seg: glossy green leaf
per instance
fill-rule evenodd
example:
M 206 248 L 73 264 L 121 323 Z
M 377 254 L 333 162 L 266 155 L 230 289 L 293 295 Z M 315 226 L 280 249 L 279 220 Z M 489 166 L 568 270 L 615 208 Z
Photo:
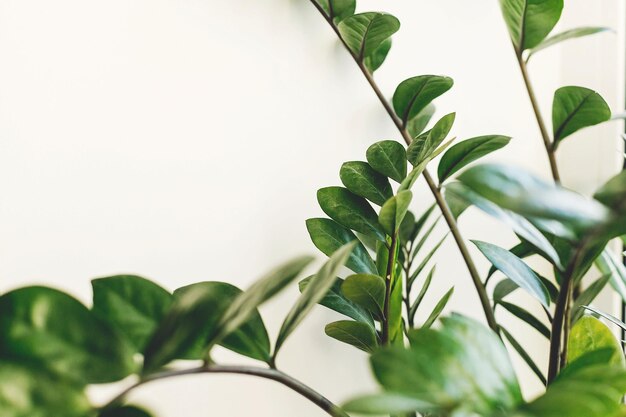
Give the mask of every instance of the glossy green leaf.
M 510 409 L 523 402 L 521 392 L 506 350 L 495 333 L 476 321 L 457 315 L 442 319 L 442 330 L 424 329 L 409 331 L 411 345 L 410 349 L 398 347 L 379 351 L 372 355 L 371 360 L 375 376 L 386 392 L 402 394 L 440 408 L 448 415 L 455 415 L 456 410 L 462 411 L 464 415 L 491 415 L 497 411 Z M 426 411 L 420 409 L 414 411 Z
M 348 228 L 364 234 L 372 236 L 384 242 L 385 236 L 378 222 L 378 218 L 376 213 L 367 201 L 346 189 L 342 187 L 327 187 L 318 190 L 317 197 L 319 203 L 323 211 L 330 217 L 338 223 Z
M 176 298 L 185 297 L 185 294 L 196 291 L 210 294 L 211 298 L 204 299 L 206 310 L 210 309 L 206 317 L 200 320 L 206 323 L 206 327 L 196 327 L 194 343 L 187 349 L 181 357 L 187 359 L 203 359 L 207 346 L 207 339 L 215 328 L 218 320 L 232 301 L 242 293 L 240 289 L 230 284 L 222 282 L 200 282 L 177 289 L 174 294 Z M 267 362 L 270 356 L 270 346 L 268 334 L 260 314 L 257 309 L 241 326 L 226 337 L 220 344 L 224 347 L 245 356 L 262 361 Z
M 330 309 L 353 319 L 359 322 L 367 324 L 372 328 L 374 328 L 374 322 L 370 313 L 360 306 L 346 298 L 341 289 L 344 279 L 338 278 L 334 281 L 332 286 L 323 298 L 319 302 L 319 304 Z M 313 276 L 303 279 L 299 284 L 300 290 L 301 292 L 305 290 Z
M 501 207 L 531 219 L 537 227 L 547 226 L 536 223 L 534 218 L 543 218 L 551 221 L 556 220 L 559 225 L 564 225 L 578 231 L 583 231 L 591 227 L 602 225 L 610 219 L 610 214 L 607 208 L 595 200 L 588 199 L 581 195 L 543 180 L 521 169 L 503 165 L 491 164 L 482 164 L 470 168 L 464 171 L 458 178 L 463 184 L 471 190 Z
M 347 17 L 339 23 L 338 28 L 340 34 L 346 44 L 354 55 L 361 61 L 366 57 L 370 56 L 376 52 L 376 50 L 400 28 L 400 23 L 398 19 L 391 15 L 382 13 L 372 12 L 366 12 Z
M 416 166 L 428 159 L 432 159 L 435 151 L 448 135 L 454 123 L 455 117 L 455 113 L 451 113 L 443 117 L 435 124 L 431 130 L 415 138 L 409 146 L 407 150 L 407 158 L 412 165 Z
M 469 139 L 456 144 L 444 153 L 438 165 L 438 174 L 439 182 L 442 183 L 447 179 L 458 171 L 472 162 L 490 153 L 502 148 L 508 144 L 511 138 L 506 136 L 496 135 L 489 135 L 485 136 L 481 136 Z
M 102 383 L 120 380 L 135 371 L 136 367 L 133 358 L 134 351 L 127 341 L 78 301 L 65 293 L 50 288 L 33 286 L 14 290 L 5 294 L 0 297 L 0 358 L 16 363 L 28 363 L 69 379 L 87 383 Z
M 374 352 L 378 345 L 377 338 L 374 329 L 368 325 L 364 323 L 353 321 L 336 321 L 325 326 L 325 332 L 328 336 L 340 341 L 351 345 L 359 349 L 369 353 Z
M 613 365 L 618 365 L 623 368 L 624 366 L 624 355 L 620 344 L 611 331 L 602 321 L 590 315 L 586 315 L 579 319 L 571 329 L 568 341 L 568 362 L 574 361 L 585 354 L 599 349 L 608 348 L 612 349 L 613 353 L 609 363 Z
M 98 417 L 151 417 L 152 415 L 145 410 L 138 407 L 126 405 L 127 406 L 122 406 L 105 410 L 98 415 Z
M 549 47 L 567 40 L 583 37 L 608 31 L 611 31 L 611 29 L 606 27 L 580 27 L 567 30 L 549 37 L 543 41 L 538 45 L 531 50 L 529 56 Z
M 583 315 L 584 311 L 585 310 L 581 307 L 591 304 L 605 287 L 611 278 L 610 274 L 605 275 L 596 280 L 585 289 L 574 301 L 572 308 L 572 316 L 571 318 L 573 324 Z
M 438 408 L 424 401 L 413 398 L 407 395 L 395 393 L 378 393 L 358 397 L 346 402 L 342 407 L 346 412 L 362 415 L 378 415 L 386 414 L 399 415 L 405 413 L 409 413 L 418 410 L 425 413 L 432 411 L 436 411 Z
M 316 0 L 322 8 L 328 17 L 332 19 L 337 23 L 341 20 L 353 15 L 355 11 L 356 5 L 356 0 Z
M 435 99 L 443 94 L 451 88 L 453 84 L 453 80 L 448 77 L 432 75 L 423 75 L 410 78 L 400 83 L 396 89 L 393 96 L 393 106 L 396 113 L 406 127 L 409 120 L 413 119 Z
M 329 256 L 341 247 L 349 242 L 357 240 L 356 236 L 348 229 L 344 227 L 332 220 L 320 218 L 315 218 L 306 220 L 306 226 L 310 236 L 315 246 L 323 253 Z M 348 268 L 357 273 L 377 273 L 376 265 L 364 246 L 362 244 L 358 244 L 347 260 L 346 265 Z
M 280 329 L 276 342 L 273 357 L 275 357 L 287 338 L 302 321 L 315 305 L 324 298 L 324 297 L 331 288 L 336 279 L 337 275 L 356 246 L 357 242 L 350 242 L 337 250 L 321 268 L 310 281 L 298 299 L 285 318 Z
M 499 304 L 509 312 L 515 316 L 528 324 L 536 330 L 545 337 L 549 339 L 551 331 L 546 325 L 533 315 L 525 309 L 515 304 L 503 301 L 500 301 Z
M 408 191 L 401 191 L 396 195 L 389 199 L 381 208 L 378 220 L 384 231 L 390 236 L 395 235 L 401 224 L 407 212 L 412 199 L 412 192 L 407 190 Z
M 365 274 L 358 274 L 347 277 L 342 286 L 342 291 L 345 297 L 366 310 L 379 320 L 384 317 L 383 311 L 383 307 L 385 296 L 386 287 L 384 278 L 377 275 Z
M 40 369 L 19 364 L 13 361 L 4 361 L 0 362 L 0 417 L 48 417 L 52 416 L 75 417 L 83 417 L 88 416 L 91 408 L 82 387 L 50 375 Z
M 548 308 L 550 304 L 550 296 L 548 290 L 536 274 L 519 258 L 507 250 L 486 242 L 476 241 L 472 241 L 488 260 L 499 270 L 505 275 L 534 297 L 544 306 Z
M 500 0 L 500 3 L 504 18 L 514 45 L 519 52 L 536 47 L 545 39 L 552 30 L 560 18 L 563 7 L 563 0 Z
M 388 140 L 375 143 L 368 148 L 366 152 L 366 158 L 371 167 L 380 173 L 400 183 L 406 177 L 407 167 L 406 151 L 403 145 L 395 141 Z
M 583 87 L 569 86 L 560 88 L 555 92 L 552 111 L 553 131 L 554 142 L 556 147 L 562 139 L 583 128 L 595 125 L 611 119 L 611 112 L 609 107 L 605 101 L 597 92 Z
M 402 182 L 400 186 L 397 191 L 410 190 L 413 186 L 420 175 L 422 175 L 430 161 L 435 158 L 447 148 L 454 140 L 454 138 L 449 140 L 441 145 L 431 153 L 423 160 L 412 169 L 407 176 Z
M 535 254 L 534 248 L 528 242 L 522 241 L 508 250 L 516 256 L 521 259 L 528 257 Z M 498 269 L 492 265 L 489 270 L 488 277 L 492 276 Z M 518 288 L 517 284 L 511 283 L 515 286 L 509 293 L 514 289 Z
M 374 50 L 371 54 L 365 57 L 364 62 L 365 67 L 372 73 L 374 72 L 382 66 L 391 48 L 392 44 L 391 37 L 382 42 L 379 47 Z
M 96 315 L 124 334 L 133 345 L 137 352 L 142 352 L 148 340 L 172 303 L 172 295 L 160 286 L 144 278 L 131 275 L 120 275 L 92 280 L 93 296 L 93 310 Z
M 340 171 L 340 177 L 342 182 L 347 189 L 358 196 L 365 198 L 381 207 L 389 198 L 393 197 L 393 191 L 387 178 L 372 168 L 368 163 L 359 161 L 351 161 L 343 164 Z
M 426 128 L 434 115 L 436 110 L 435 104 L 431 103 L 425 107 L 414 117 L 409 120 L 406 125 L 406 129 L 412 138 L 414 138 L 423 133 Z
M 438 302 L 433 310 L 427 319 L 421 327 L 427 329 L 432 326 L 437 318 L 438 318 L 449 301 L 454 291 L 454 287 L 452 287 Z
M 504 328 L 499 326 L 501 332 L 523 360 L 526 362 L 529 367 L 538 378 L 542 384 L 546 385 L 547 381 L 545 377 L 542 372 L 532 358 L 513 336 L 513 335 Z

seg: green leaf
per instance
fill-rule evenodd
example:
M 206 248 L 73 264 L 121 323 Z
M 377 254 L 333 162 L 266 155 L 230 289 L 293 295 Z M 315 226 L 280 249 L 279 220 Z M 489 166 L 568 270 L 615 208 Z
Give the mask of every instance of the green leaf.
M 379 240 L 385 242 L 385 236 L 378 222 L 378 218 L 374 210 L 364 198 L 360 197 L 346 189 L 342 187 L 327 187 L 318 190 L 317 197 L 319 203 L 322 209 L 327 215 L 340 224 L 348 228 L 367 235 L 375 237 Z
M 340 171 L 340 177 L 342 182 L 349 191 L 361 197 L 365 198 L 378 205 L 382 206 L 387 200 L 393 196 L 393 191 L 387 177 L 382 175 L 372 168 L 368 163 L 359 161 L 351 161 L 343 164 Z
M 407 167 L 406 150 L 399 142 L 388 140 L 375 143 L 368 148 L 366 152 L 366 158 L 371 167 L 380 173 L 394 180 L 399 183 L 406 177 Z
M 207 309 L 211 309 L 203 320 L 207 327 L 196 327 L 195 334 L 195 342 L 181 357 L 187 359 L 203 359 L 207 345 L 207 339 L 215 328 L 220 317 L 233 300 L 242 293 L 240 289 L 230 284 L 222 282 L 200 282 L 177 289 L 174 294 L 175 298 L 185 297 L 185 294 L 193 291 L 204 292 L 212 295 L 210 299 L 205 299 Z M 268 334 L 258 309 L 236 330 L 225 338 L 220 344 L 224 347 L 245 356 L 266 362 L 270 359 L 270 346 Z
M 340 34 L 346 44 L 354 55 L 361 61 L 365 58 L 375 53 L 378 48 L 400 28 L 400 23 L 398 19 L 391 15 L 382 13 L 372 12 L 366 12 L 347 17 L 339 23 L 338 28 Z
M 285 318 L 278 334 L 275 346 L 273 357 L 275 358 L 280 349 L 287 338 L 301 322 L 315 305 L 324 298 L 327 293 L 332 287 L 340 270 L 344 265 L 349 256 L 356 246 L 357 242 L 350 242 L 336 251 L 309 282 L 305 289 Z
M 536 330 L 545 337 L 549 339 L 551 331 L 547 326 L 529 312 L 520 306 L 503 301 L 500 301 L 499 304 L 509 312 L 515 316 L 528 324 Z
M 412 199 L 412 192 L 407 190 L 405 191 L 401 191 L 395 196 L 389 199 L 381 208 L 378 220 L 383 229 L 389 236 L 393 236 L 399 228 L 408 210 L 408 208 Z
M 439 163 L 438 170 L 438 174 L 439 182 L 442 183 L 452 175 L 472 162 L 482 157 L 507 145 L 511 138 L 506 136 L 496 135 L 488 135 L 472 138 L 458 143 L 445 152 Z
M 583 308 L 600 317 L 602 317 L 614 324 L 618 326 L 622 330 L 626 331 L 626 323 L 625 323 L 613 316 L 607 313 L 605 313 L 590 306 L 583 306 Z
M 306 220 L 307 229 L 315 246 L 325 255 L 330 256 L 341 247 L 349 242 L 357 240 L 356 236 L 348 229 L 329 219 L 316 218 Z M 376 265 L 367 251 L 363 244 L 358 244 L 346 262 L 346 266 L 353 271 L 357 273 L 377 273 Z
M 5 417 L 45 417 L 52 416 L 75 417 L 83 417 L 88 416 L 91 408 L 82 387 L 48 374 L 39 369 L 22 365 L 12 361 L 4 361 L 0 362 L 0 416 Z
M 346 298 L 343 293 L 341 288 L 344 281 L 340 278 L 337 278 L 330 289 L 326 294 L 319 302 L 319 304 L 339 313 L 351 318 L 359 322 L 367 324 L 372 328 L 374 328 L 374 322 L 370 313 L 360 306 Z M 303 292 L 305 290 L 313 276 L 311 276 L 299 282 L 300 291 Z
M 547 381 L 545 377 L 541 371 L 532 358 L 519 343 L 513 336 L 512 334 L 508 332 L 505 328 L 499 326 L 499 328 L 502 333 L 509 342 L 511 346 L 515 349 L 521 358 L 526 362 L 529 367 L 538 378 L 542 384 L 546 385 Z
M 172 303 L 172 295 L 160 286 L 144 278 L 131 275 L 120 275 L 92 280 L 93 296 L 93 312 L 105 321 L 125 335 L 135 348 L 137 352 L 142 352 L 148 340 Z
M 341 408 L 348 412 L 365 415 L 375 415 L 388 414 L 397 415 L 405 413 L 409 413 L 418 410 L 427 413 L 430 411 L 436 411 L 438 408 L 430 404 L 407 395 L 395 393 L 380 393 L 376 394 L 365 395 L 355 398 L 345 403 Z
M 454 123 L 456 113 L 450 113 L 439 120 L 430 131 L 419 136 L 412 141 L 407 150 L 407 159 L 411 162 L 413 166 L 417 166 L 426 160 L 434 158 L 433 154 L 435 151 L 448 135 Z
M 396 89 L 393 96 L 393 106 L 396 113 L 406 127 L 409 120 L 413 119 L 435 99 L 443 94 L 451 88 L 453 84 L 453 80 L 448 77 L 432 75 L 423 75 L 410 78 L 400 83 Z
M 336 23 L 354 14 L 356 6 L 356 0 L 316 0 L 322 8 L 328 17 L 330 17 Z
M 425 159 L 415 166 L 403 181 L 398 189 L 398 192 L 405 190 L 410 190 L 413 186 L 418 177 L 423 173 L 426 168 L 428 163 L 446 149 L 454 140 L 454 139 L 449 140 L 441 145 L 425 158 Z
M 626 170 L 622 170 L 622 171 L 610 179 L 599 189 L 594 194 L 594 198 L 615 211 L 622 212 L 626 201 Z
M 535 53 L 554 45 L 568 40 L 587 36 L 607 31 L 611 31 L 611 29 L 606 27 L 580 27 L 578 28 L 570 29 L 552 36 L 546 39 L 539 44 L 530 51 L 529 56 L 534 55 Z
M 439 301 L 423 325 L 422 328 L 428 329 L 433 325 L 435 321 L 440 315 L 447 304 L 452 295 L 454 291 L 454 287 L 452 287 Z
M 436 109 L 435 105 L 432 102 L 425 107 L 414 117 L 408 121 L 406 125 L 406 129 L 412 138 L 414 138 L 423 133 L 435 113 Z
M 511 38 L 518 53 L 527 49 L 532 49 L 541 43 L 552 30 L 560 18 L 563 7 L 563 0 L 499 0 L 505 21 L 508 27 Z
M 598 365 L 607 365 L 610 361 L 614 353 L 614 349 L 610 348 L 601 348 L 584 354 L 571 362 L 566 364 L 566 366 L 560 371 L 555 380 L 556 381 L 563 378 L 568 378 L 573 375 L 588 367 Z
M 133 358 L 133 350 L 127 341 L 78 301 L 65 293 L 50 288 L 34 286 L 18 289 L 0 296 L 0 357 L 15 363 L 28 363 L 69 379 L 86 383 L 101 383 L 117 381 L 132 373 L 136 368 Z
M 340 341 L 351 345 L 359 349 L 369 353 L 374 352 L 378 345 L 377 338 L 373 328 L 364 323 L 353 321 L 336 321 L 325 326 L 325 332 L 328 336 Z
M 391 48 L 392 44 L 391 37 L 382 42 L 378 48 L 373 51 L 370 55 L 365 57 L 364 64 L 371 74 L 382 66 Z
M 407 211 L 406 215 L 402 221 L 398 230 L 398 236 L 402 245 L 406 245 L 407 243 L 412 241 L 415 233 L 416 226 L 416 222 L 415 215 L 411 211 Z
M 413 303 L 410 308 L 410 312 L 409 312 L 411 319 L 413 319 L 419 306 L 423 300 L 429 288 L 436 269 L 436 265 L 434 265 L 429 272 L 421 289 L 420 292 Z
M 624 355 L 620 344 L 611 331 L 602 321 L 592 316 L 586 315 L 579 319 L 571 329 L 568 341 L 568 355 L 567 359 L 568 363 L 573 361 L 588 353 L 599 349 L 608 348 L 612 349 L 613 353 L 609 362 L 611 365 L 619 365 L 622 369 L 624 366 Z
M 555 148 L 566 137 L 583 128 L 595 125 L 611 119 L 611 112 L 609 107 L 605 101 L 597 92 L 583 87 L 569 86 L 560 88 L 556 91 L 554 96 L 552 113 L 554 144 Z
M 503 165 L 491 164 L 482 164 L 470 168 L 464 171 L 458 178 L 466 187 L 504 209 L 509 210 L 528 218 L 538 227 L 542 228 L 547 225 L 535 223 L 536 219 L 556 220 L 558 224 L 566 226 L 580 232 L 606 223 L 610 217 L 608 209 L 595 200 L 588 199 L 579 194 L 545 181 L 521 169 Z
M 535 254 L 535 250 L 527 241 L 522 241 L 508 250 L 521 259 L 528 257 Z M 490 277 L 498 270 L 492 265 L 490 268 L 487 276 Z M 507 295 L 518 287 L 517 284 L 511 283 L 515 286 L 511 290 L 504 295 Z
M 442 410 L 444 415 L 455 415 L 455 409 L 463 412 L 459 415 L 491 415 L 503 410 L 511 409 L 523 402 L 521 392 L 506 350 L 495 333 L 476 321 L 457 315 L 442 319 L 442 330 L 423 329 L 409 331 L 410 349 L 398 347 L 376 352 L 372 355 L 371 360 L 375 376 L 386 392 L 402 394 L 414 399 L 436 406 Z M 413 411 L 427 411 L 417 409 Z
M 493 298 L 494 302 L 498 303 L 502 301 L 508 295 L 520 287 L 513 281 L 508 278 L 506 278 L 498 282 L 499 283 L 494 287 L 493 294 Z M 498 270 L 495 267 L 492 268 L 496 271 Z
M 598 258 L 595 259 L 595 264 L 602 274 L 610 276 L 610 282 L 615 291 L 621 296 L 622 300 L 626 300 L 626 268 L 621 261 L 616 260 L 612 254 L 607 250 L 605 249 Z
M 572 308 L 572 316 L 571 320 L 573 324 L 583 315 L 584 311 L 582 307 L 591 304 L 599 294 L 609 281 L 611 277 L 609 273 L 599 278 L 587 287 L 574 301 Z
M 548 290 L 536 274 L 519 258 L 507 250 L 486 242 L 476 241 L 472 241 L 488 260 L 499 270 L 505 275 L 538 300 L 544 306 L 548 308 L 550 304 L 550 296 Z
M 99 414 L 98 417 L 151 417 L 151 414 L 144 410 L 140 408 L 133 406 L 129 406 L 127 405 L 106 410 Z
M 365 274 L 356 274 L 346 278 L 341 288 L 344 296 L 349 300 L 355 303 L 369 312 L 375 317 L 380 320 L 384 317 L 383 310 L 383 306 L 385 297 L 386 287 L 384 278 L 377 275 Z

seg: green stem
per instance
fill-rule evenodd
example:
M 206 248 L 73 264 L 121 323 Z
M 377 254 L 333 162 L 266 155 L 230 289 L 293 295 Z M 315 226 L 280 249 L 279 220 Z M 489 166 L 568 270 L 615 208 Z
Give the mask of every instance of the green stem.
M 106 405 L 103 409 L 109 409 L 122 403 L 130 392 L 139 387 L 145 384 L 153 381 L 188 375 L 214 373 L 250 375 L 275 381 L 289 388 L 298 393 L 312 402 L 332 417 L 350 417 L 350 416 L 326 398 L 303 383 L 284 373 L 275 369 L 270 369 L 257 367 L 243 366 L 209 365 L 188 369 L 172 371 L 166 371 L 150 375 L 128 388 L 121 393 Z
M 427 169 L 425 169 L 422 175 L 426 181 L 445 219 L 464 260 L 477 292 L 489 327 L 498 334 L 498 328 L 496 320 L 490 304 L 486 289 L 483 285 L 482 281 L 468 250 L 457 224 L 440 190 Z M 341 35 L 337 27 L 332 20 L 315 0 L 309 0 L 326 20 L 344 46 L 353 58 L 379 100 L 398 130 L 407 145 L 411 144 L 412 138 L 400 120 L 374 80 L 372 75 L 362 62 L 350 49 Z
M 397 238 L 398 234 L 397 232 L 393 235 L 388 255 L 388 260 L 386 269 L 385 286 L 386 287 L 383 311 L 382 334 L 382 345 L 384 346 L 389 345 L 389 329 L 390 301 L 392 289 L 393 277 L 393 273 L 396 260 L 396 256 Z

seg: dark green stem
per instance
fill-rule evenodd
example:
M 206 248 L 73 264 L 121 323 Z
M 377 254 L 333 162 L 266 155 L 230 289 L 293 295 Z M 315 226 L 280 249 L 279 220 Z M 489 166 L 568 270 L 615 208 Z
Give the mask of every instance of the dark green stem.
M 284 373 L 275 369 L 270 369 L 257 367 L 243 366 L 209 365 L 189 369 L 170 371 L 166 371 L 150 375 L 128 388 L 121 393 L 106 405 L 103 409 L 109 409 L 122 403 L 128 394 L 135 389 L 149 382 L 181 376 L 199 374 L 237 374 L 254 376 L 275 381 L 295 391 L 315 404 L 329 415 L 333 417 L 350 417 L 350 416 L 326 398 L 303 383 Z

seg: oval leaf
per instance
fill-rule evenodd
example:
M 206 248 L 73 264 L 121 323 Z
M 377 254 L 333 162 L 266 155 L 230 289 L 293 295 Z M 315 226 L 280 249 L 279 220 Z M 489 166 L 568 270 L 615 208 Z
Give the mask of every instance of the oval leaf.
M 408 121 L 414 118 L 436 98 L 448 91 L 453 85 L 453 81 L 450 77 L 431 75 L 423 75 L 410 78 L 400 83 L 396 89 L 393 96 L 393 106 L 397 115 L 406 127 Z
M 388 14 L 372 12 L 358 14 L 345 18 L 339 23 L 338 28 L 340 34 L 346 44 L 354 55 L 361 61 L 375 53 L 382 43 L 399 30 L 400 26 L 399 20 L 393 16 Z
M 563 7 L 563 0 L 499 0 L 505 21 L 508 27 L 511 38 L 515 47 L 519 53 L 527 49 L 533 48 L 543 41 L 552 30 L 560 18 Z
M 356 6 L 356 0 L 316 0 L 321 7 L 329 18 L 333 19 L 336 24 L 343 19 L 354 14 Z
M 401 191 L 395 196 L 389 199 L 381 208 L 379 216 L 379 222 L 383 229 L 389 236 L 393 236 L 400 227 L 408 210 L 409 205 L 412 199 L 412 195 L 411 191 L 405 190 L 406 191 Z
M 583 128 L 595 125 L 611 119 L 611 112 L 609 107 L 605 101 L 597 92 L 583 87 L 571 86 L 566 86 L 558 89 L 555 93 L 553 103 L 552 115 L 554 143 L 556 148 L 562 139 Z
M 348 190 L 357 195 L 367 199 L 381 207 L 387 200 L 393 196 L 393 191 L 387 178 L 379 173 L 371 167 L 368 163 L 359 161 L 352 161 L 343 164 L 340 171 L 340 177 L 342 182 Z
M 443 117 L 435 124 L 431 130 L 415 138 L 409 146 L 407 150 L 407 158 L 413 166 L 418 166 L 424 161 L 433 159 L 435 155 L 433 154 L 449 133 L 454 123 L 455 117 L 455 113 L 451 113 Z
M 378 344 L 376 336 L 373 329 L 369 326 L 363 323 L 352 321 L 336 321 L 325 326 L 325 332 L 328 336 L 340 341 L 351 345 L 366 352 L 371 353 L 375 350 Z
M 572 362 L 586 354 L 596 350 L 607 348 L 612 350 L 612 355 L 608 364 L 624 366 L 624 355 L 620 344 L 611 331 L 602 321 L 590 315 L 586 315 L 579 319 L 573 327 L 572 327 L 568 341 L 568 353 L 567 362 Z
M 342 286 L 342 292 L 345 297 L 371 313 L 375 317 L 380 320 L 384 317 L 383 310 L 383 306 L 385 297 L 386 287 L 384 278 L 377 275 L 367 274 L 357 274 L 347 277 Z
M 438 174 L 439 182 L 442 183 L 452 175 L 470 163 L 486 155 L 507 145 L 511 138 L 506 136 L 496 135 L 488 135 L 472 138 L 458 143 L 445 152 L 439 163 L 438 170 Z
M 394 180 L 399 183 L 406 177 L 407 167 L 406 150 L 399 142 L 393 141 L 381 141 L 370 146 L 367 150 L 366 154 L 367 160 L 371 167 L 380 173 Z

